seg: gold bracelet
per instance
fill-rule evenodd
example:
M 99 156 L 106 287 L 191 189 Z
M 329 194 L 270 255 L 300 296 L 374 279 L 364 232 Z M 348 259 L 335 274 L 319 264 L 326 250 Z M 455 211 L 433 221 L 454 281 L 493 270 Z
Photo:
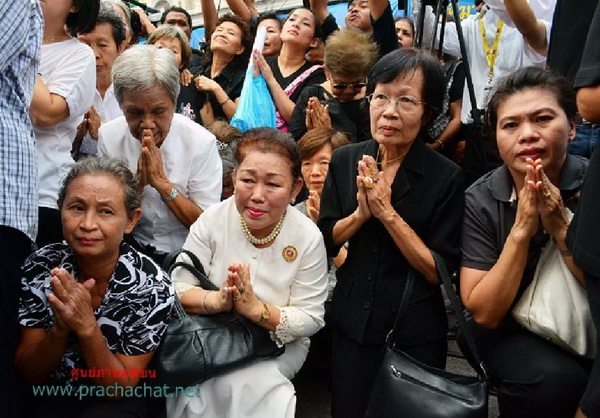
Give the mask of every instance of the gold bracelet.
M 221 106 L 221 107 L 230 100 L 231 100 L 228 96 L 225 100 L 218 104 Z
M 203 298 L 203 308 L 205 312 L 205 314 L 211 314 L 208 309 L 207 307 L 206 300 L 207 302 L 207 297 L 209 293 L 207 290 Z

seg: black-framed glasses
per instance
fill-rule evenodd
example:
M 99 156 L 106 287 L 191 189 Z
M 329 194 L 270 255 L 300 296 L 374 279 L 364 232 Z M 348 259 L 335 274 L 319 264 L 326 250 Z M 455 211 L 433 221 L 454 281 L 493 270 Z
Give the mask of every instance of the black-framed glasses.
M 384 94 L 380 93 L 378 94 L 372 94 L 366 97 L 371 105 L 376 108 L 383 108 L 388 107 L 389 103 L 393 101 L 395 108 L 403 112 L 414 112 L 419 105 L 424 105 L 427 103 L 419 101 L 415 98 L 410 96 L 401 96 L 394 99 Z
M 333 89 L 338 90 L 344 90 L 348 88 L 349 87 L 354 90 L 359 90 L 367 86 L 367 82 L 349 83 L 336 83 L 334 84 L 331 80 L 331 85 Z

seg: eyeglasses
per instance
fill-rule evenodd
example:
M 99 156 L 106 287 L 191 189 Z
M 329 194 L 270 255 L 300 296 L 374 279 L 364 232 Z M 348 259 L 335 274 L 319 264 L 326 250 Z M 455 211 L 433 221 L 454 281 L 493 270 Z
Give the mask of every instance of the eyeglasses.
M 401 96 L 395 99 L 391 98 L 384 94 L 372 94 L 366 97 L 371 105 L 376 108 L 384 108 L 388 106 L 392 100 L 396 109 L 403 112 L 411 112 L 415 111 L 418 105 L 424 105 L 427 103 L 419 101 L 415 98 L 410 96 Z
M 354 90 L 359 90 L 367 86 L 367 82 L 349 83 L 351 84 L 345 83 L 336 83 L 334 84 L 331 80 L 331 85 L 333 89 L 340 90 L 344 90 L 348 88 L 349 87 Z

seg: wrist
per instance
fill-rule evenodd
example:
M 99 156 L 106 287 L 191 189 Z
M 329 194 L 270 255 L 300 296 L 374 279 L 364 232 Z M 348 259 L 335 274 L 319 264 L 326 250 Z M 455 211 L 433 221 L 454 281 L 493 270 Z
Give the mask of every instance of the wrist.
M 78 339 L 89 339 L 93 337 L 97 330 L 99 331 L 98 326 L 96 321 L 94 319 L 94 324 L 89 326 L 83 327 L 81 331 L 76 332 Z
M 55 323 L 53 327 L 50 328 L 49 334 L 53 337 L 60 340 L 66 340 L 70 332 L 69 328 L 64 328 Z
M 156 189 L 160 196 L 163 201 L 170 196 L 172 190 L 175 186 L 175 185 L 167 181 L 162 181 L 157 183 L 153 187 Z
M 261 324 L 264 322 L 263 319 L 264 304 L 257 299 L 256 300 L 255 304 L 250 313 L 249 318 L 251 321 L 257 324 Z

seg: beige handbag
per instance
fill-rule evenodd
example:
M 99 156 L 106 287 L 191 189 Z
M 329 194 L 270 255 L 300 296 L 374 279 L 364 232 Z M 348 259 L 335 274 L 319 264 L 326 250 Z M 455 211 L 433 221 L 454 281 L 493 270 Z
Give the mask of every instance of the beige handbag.
M 535 271 L 534 278 L 512 310 L 512 314 L 517 322 L 532 332 L 571 352 L 587 358 L 594 358 L 596 351 L 596 332 L 590 313 L 586 290 L 580 284 L 565 263 L 556 243 L 551 238 L 543 249 Z M 567 210 L 567 214 L 570 220 L 574 214 Z

